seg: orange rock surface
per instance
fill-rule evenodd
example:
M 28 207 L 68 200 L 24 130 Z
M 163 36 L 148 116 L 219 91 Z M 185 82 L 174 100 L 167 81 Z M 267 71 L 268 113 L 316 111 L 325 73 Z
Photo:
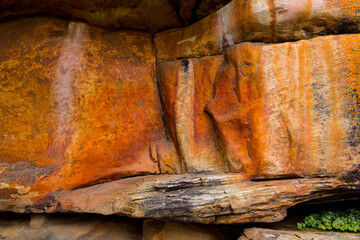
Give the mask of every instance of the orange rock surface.
M 204 172 L 208 171 L 217 172 L 224 172 L 226 168 L 216 145 L 216 135 L 212 125 L 210 116 L 204 110 L 207 103 L 212 97 L 216 72 L 220 63 L 218 57 L 208 57 L 200 60 L 193 59 L 173 62 L 166 62 L 159 64 L 158 68 L 159 74 L 159 85 L 161 93 L 164 113 L 164 117 L 168 132 L 173 142 L 175 143 L 182 160 L 182 166 L 184 171 L 193 172 Z
M 355 0 L 276 0 L 255 0 L 251 1 L 245 0 L 233 0 L 223 8 L 198 22 L 188 27 L 162 32 L 155 35 L 155 43 L 157 47 L 157 55 L 158 61 L 166 61 L 179 59 L 221 54 L 227 49 L 235 44 L 246 41 L 265 42 L 279 42 L 292 41 L 311 38 L 316 36 L 333 34 L 354 33 L 359 32 L 360 26 L 360 3 Z
M 286 209 L 297 203 L 359 189 L 360 115 L 359 95 L 360 51 L 360 2 L 351 0 L 252 0 L 234 0 L 215 13 L 190 26 L 153 34 L 160 29 L 180 26 L 203 14 L 192 11 L 211 9 L 200 5 L 210 0 L 168 2 L 164 0 L 131 2 L 93 1 L 89 3 L 52 0 L 47 5 L 42 1 L 33 8 L 28 1 L 9 3 L 4 3 L 0 21 L 40 13 L 84 20 L 88 23 L 49 17 L 34 17 L 0 23 L 0 165 L 0 211 L 31 212 L 89 212 L 103 214 L 120 214 L 133 217 L 169 219 L 207 223 L 239 223 L 279 221 L 286 216 Z M 124 28 L 144 29 L 149 32 L 119 29 Z M 95 27 L 90 24 L 117 28 L 109 29 Z M 251 180 L 283 179 L 278 181 L 251 181 Z
M 35 175 L 35 179 L 29 180 L 26 185 L 33 184 L 32 190 L 45 192 L 60 189 L 69 189 L 127 176 L 153 173 L 159 173 L 159 165 L 150 155 L 150 145 L 162 140 L 165 135 L 161 114 L 161 109 L 155 74 L 155 61 L 150 34 L 132 31 L 107 31 L 81 23 L 71 22 L 49 18 L 34 18 L 0 24 L 0 33 L 3 40 L 0 44 L 0 85 L 0 119 L 1 125 L 0 134 L 2 142 L 0 146 L 1 170 L 1 180 L 7 184 L 20 184 L 18 179 L 34 178 L 35 171 L 43 173 Z M 33 170 L 26 175 L 20 177 L 19 172 L 13 174 L 9 172 L 18 162 L 30 165 Z
M 359 69 L 357 57 L 360 53 L 358 43 L 359 35 L 321 37 L 292 43 L 274 44 L 250 43 L 238 44 L 227 51 L 224 56 L 219 56 L 168 62 L 164 62 L 159 65 L 160 81 L 166 124 L 172 139 L 176 142 L 185 164 L 196 170 L 245 172 L 254 177 L 267 178 L 285 176 L 332 176 L 350 170 L 358 165 L 359 138 L 358 97 L 357 91 L 359 82 L 357 76 Z

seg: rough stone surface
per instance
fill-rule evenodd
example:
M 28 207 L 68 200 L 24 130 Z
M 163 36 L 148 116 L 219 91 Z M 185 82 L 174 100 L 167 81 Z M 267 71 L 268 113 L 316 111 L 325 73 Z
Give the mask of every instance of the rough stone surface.
M 237 43 L 246 41 L 265 42 L 276 42 L 293 41 L 310 38 L 321 35 L 352 33 L 358 33 L 360 25 L 360 2 L 353 0 L 299 0 L 295 1 L 291 0 L 258 0 L 254 1 L 242 0 L 233 0 L 223 8 L 198 22 L 188 27 L 159 33 L 155 37 L 158 61 L 166 61 L 185 58 L 198 57 L 221 54 L 227 49 Z
M 159 76 L 159 84 L 163 106 L 164 117 L 168 132 L 172 141 L 175 143 L 182 160 L 182 165 L 183 169 L 189 172 L 196 172 L 217 171 L 224 172 L 226 168 L 214 140 L 216 136 L 210 117 L 204 110 L 208 101 L 210 101 L 212 97 L 216 72 L 221 63 L 218 58 L 210 57 L 199 60 L 193 59 L 173 62 L 161 63 L 158 68 Z
M 244 235 L 239 238 L 239 240 L 300 240 L 298 239 L 307 240 L 315 240 L 313 239 L 322 240 L 354 240 L 360 239 L 360 234 L 354 234 L 334 232 L 322 232 L 298 231 L 280 230 L 276 230 L 256 228 L 251 228 L 246 230 L 245 228 Z
M 122 0 L 118 1 L 112 0 L 94 0 L 90 1 L 84 0 L 79 0 L 75 1 L 69 0 L 18 0 L 6 1 L 2 0 L 0 3 L 0 21 L 6 21 L 18 18 L 39 15 L 49 15 L 72 19 L 77 19 L 93 25 L 110 28 L 119 28 L 145 30 L 151 32 L 156 32 L 166 29 L 180 27 L 191 23 L 210 14 L 226 4 L 230 0 L 201 0 L 197 1 L 177 0 L 155 0 L 151 1 L 147 0 Z
M 360 53 L 359 34 L 350 35 L 326 36 L 297 42 L 276 44 L 250 43 L 238 44 L 231 48 L 222 56 L 217 56 L 165 62 L 159 64 L 159 81 L 165 120 L 169 135 L 177 147 L 183 161 L 189 172 L 204 171 L 219 171 L 244 172 L 253 178 L 275 178 L 291 176 L 334 176 L 355 170 L 359 163 L 359 115 L 358 94 L 359 82 L 356 78 L 360 71 L 357 57 Z
M 48 18 L 33 18 L 0 24 L 0 34 L 2 38 L 0 45 L 0 120 L 1 124 L 0 133 L 1 138 L 0 151 L 0 178 L 3 185 L 2 197 L 9 198 L 13 194 L 23 194 L 19 189 L 25 188 L 28 193 L 30 188 L 40 194 L 61 189 L 71 189 L 128 176 L 160 173 L 158 159 L 172 154 L 175 150 L 171 143 L 164 142 L 165 134 L 161 113 L 161 108 L 155 73 L 155 60 L 150 34 L 133 31 L 107 31 L 80 23 Z M 162 149 L 162 155 L 153 159 L 150 153 L 151 146 L 157 146 Z
M 63 190 L 48 194 L 45 196 L 33 197 L 31 191 L 11 200 L 7 199 L 0 200 L 0 211 L 45 213 L 64 212 L 96 213 L 105 215 L 114 214 L 138 218 L 151 218 L 175 221 L 184 221 L 204 223 L 229 224 L 259 222 L 276 222 L 282 220 L 287 214 L 286 209 L 301 202 L 332 196 L 346 192 L 358 193 L 360 185 L 358 181 L 352 182 L 335 178 L 318 178 L 279 180 L 254 182 L 245 180 L 241 174 L 213 174 L 154 175 L 134 177 L 72 190 Z
M 0 211 L 47 213 L 61 212 L 115 214 L 133 217 L 217 224 L 275 222 L 285 218 L 287 208 L 302 202 L 350 193 L 359 194 L 360 144 L 359 111 L 360 2 L 352 0 L 269 0 L 259 1 L 233 0 L 229 4 L 193 25 L 156 34 L 133 30 L 105 29 L 78 22 L 50 17 L 27 18 L 0 23 L 0 64 Z M 225 3 L 217 0 L 179 1 L 101 1 L 81 2 L 51 0 L 46 3 L 42 1 L 14 1 L 0 2 L 1 20 L 46 13 L 67 18 L 77 18 L 102 27 L 128 27 L 155 32 L 162 28 L 182 26 L 218 8 L 207 3 Z M 188 228 L 189 232 L 213 239 L 209 232 L 173 223 L 157 224 L 148 236 L 157 239 L 177 235 L 176 229 Z M 44 223 L 43 219 L 34 219 L 29 228 L 36 228 Z

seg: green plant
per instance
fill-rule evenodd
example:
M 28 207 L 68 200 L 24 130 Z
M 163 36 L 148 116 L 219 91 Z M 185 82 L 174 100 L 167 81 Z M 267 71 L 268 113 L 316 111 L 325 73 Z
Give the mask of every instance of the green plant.
M 360 211 L 356 209 L 350 209 L 346 211 L 323 211 L 319 213 L 313 213 L 306 217 L 303 222 L 297 223 L 297 229 L 312 228 L 326 230 L 333 230 L 350 231 L 355 232 L 360 231 Z

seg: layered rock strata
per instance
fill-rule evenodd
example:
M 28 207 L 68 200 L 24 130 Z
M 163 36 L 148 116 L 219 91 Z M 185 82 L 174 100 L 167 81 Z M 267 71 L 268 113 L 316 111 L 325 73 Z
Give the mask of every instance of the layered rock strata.
M 188 27 L 152 35 L 141 31 L 104 29 L 81 23 L 48 17 L 28 18 L 0 24 L 0 33 L 3 39 L 0 43 L 0 137 L 0 211 L 49 213 L 58 212 L 81 212 L 124 215 L 141 218 L 153 218 L 206 223 L 242 223 L 279 221 L 286 216 L 286 209 L 301 202 L 341 194 L 350 190 L 357 195 L 359 186 L 359 65 L 359 4 L 355 1 L 250 1 L 234 0 L 219 11 Z
M 323 178 L 296 179 L 267 181 L 263 182 L 244 181 L 244 177 L 239 174 L 210 174 L 206 175 L 196 174 L 177 175 L 143 176 L 124 179 L 73 190 L 63 190 L 48 194 L 44 196 L 33 197 L 31 193 L 22 193 L 16 198 L 0 200 L 0 210 L 24 213 L 34 212 L 39 213 L 70 212 L 93 213 L 108 215 L 113 214 L 139 218 L 152 218 L 166 220 L 205 223 L 227 224 L 261 222 L 274 222 L 279 221 L 286 217 L 288 208 L 302 202 L 326 197 L 335 196 L 340 193 L 351 192 L 358 194 L 360 185 L 358 181 L 350 183 L 349 179 Z
M 155 42 L 157 49 L 157 57 L 158 61 L 166 61 L 180 59 L 222 54 L 227 49 L 235 44 L 246 41 L 271 43 L 276 42 L 294 41 L 324 35 L 351 33 L 359 33 L 360 17 L 359 13 L 360 5 L 357 1 L 351 0 L 300 0 L 296 1 L 286 0 L 258 0 L 254 1 L 242 0 L 234 0 L 215 13 L 188 27 L 161 32 L 155 35 Z

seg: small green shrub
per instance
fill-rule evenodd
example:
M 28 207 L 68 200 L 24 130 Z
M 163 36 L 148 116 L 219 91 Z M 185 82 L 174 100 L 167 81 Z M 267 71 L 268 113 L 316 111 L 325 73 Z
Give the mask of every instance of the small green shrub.
M 324 212 L 310 214 L 309 216 L 305 217 L 304 221 L 297 223 L 297 229 L 312 228 L 326 230 L 333 230 L 350 231 L 355 232 L 360 231 L 360 211 L 356 209 L 350 209 L 346 211 L 322 211 Z

